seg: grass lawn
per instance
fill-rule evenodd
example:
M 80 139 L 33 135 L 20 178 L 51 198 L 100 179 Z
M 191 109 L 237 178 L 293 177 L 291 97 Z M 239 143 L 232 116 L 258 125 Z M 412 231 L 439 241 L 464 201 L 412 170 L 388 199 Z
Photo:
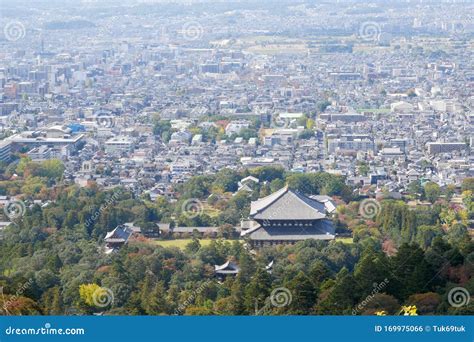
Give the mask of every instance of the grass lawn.
M 163 247 L 177 247 L 181 249 L 184 249 L 188 243 L 189 244 L 192 240 L 193 239 L 175 239 L 171 240 L 156 240 L 152 241 L 152 243 Z M 205 246 L 209 245 L 212 240 L 213 239 L 199 239 L 201 246 Z
M 344 237 L 340 238 L 336 238 L 336 240 L 334 241 L 341 242 L 346 244 L 350 244 L 353 243 L 353 238 L 351 237 Z

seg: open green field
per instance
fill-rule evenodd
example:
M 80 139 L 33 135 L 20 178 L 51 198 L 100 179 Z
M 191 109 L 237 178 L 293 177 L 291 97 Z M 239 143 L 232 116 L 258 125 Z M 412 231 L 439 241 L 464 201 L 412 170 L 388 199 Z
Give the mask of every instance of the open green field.
M 153 244 L 158 245 L 164 247 L 176 247 L 182 249 L 184 249 L 188 243 L 189 244 L 192 240 L 193 239 L 174 239 L 172 240 L 156 240 L 152 241 Z M 212 240 L 213 239 L 200 239 L 199 241 L 201 245 L 201 246 L 205 246 L 209 245 Z
M 351 237 L 344 237 L 340 238 L 336 238 L 336 240 L 334 241 L 341 242 L 346 244 L 350 244 L 353 243 L 353 238 Z

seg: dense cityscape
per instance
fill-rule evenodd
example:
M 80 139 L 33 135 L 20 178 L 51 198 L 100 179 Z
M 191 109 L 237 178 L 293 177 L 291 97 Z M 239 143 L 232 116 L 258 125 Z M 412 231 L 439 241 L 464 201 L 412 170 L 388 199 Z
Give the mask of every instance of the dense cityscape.
M 474 272 L 474 19 L 474 4 L 469 1 L 185 1 L 10 1 L 0 2 L 0 204 L 4 207 L 0 224 L 0 315 L 402 315 L 473 314 Z

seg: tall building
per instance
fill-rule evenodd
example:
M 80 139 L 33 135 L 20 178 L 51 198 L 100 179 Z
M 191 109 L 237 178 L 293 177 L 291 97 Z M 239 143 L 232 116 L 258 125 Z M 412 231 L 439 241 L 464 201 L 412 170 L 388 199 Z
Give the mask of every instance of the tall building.
M 11 142 L 9 141 L 0 141 L 0 161 L 5 162 L 9 162 L 11 157 Z

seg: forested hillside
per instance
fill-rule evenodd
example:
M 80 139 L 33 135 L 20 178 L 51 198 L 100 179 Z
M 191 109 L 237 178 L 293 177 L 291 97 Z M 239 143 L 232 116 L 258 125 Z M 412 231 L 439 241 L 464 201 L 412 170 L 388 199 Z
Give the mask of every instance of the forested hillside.
M 473 218 L 472 180 L 466 180 L 459 192 L 464 202 L 456 206 L 450 202 L 450 195 L 441 190 L 431 205 L 411 205 L 408 200 L 421 202 L 426 194 L 400 200 L 384 199 L 377 202 L 380 206 L 372 217 L 360 213 L 361 199 L 340 177 L 324 173 L 308 174 L 291 174 L 277 168 L 261 168 L 245 171 L 223 170 L 212 176 L 198 176 L 176 187 L 177 202 L 159 196 L 154 202 L 148 196 L 136 197 L 124 188 L 104 190 L 93 184 L 84 188 L 61 183 L 59 165 L 52 163 L 40 165 L 21 160 L 14 170 L 4 170 L 0 191 L 10 195 L 20 194 L 25 212 L 3 231 L 3 237 L 0 241 L 0 286 L 4 287 L 0 301 L 2 314 L 23 315 L 93 314 L 168 315 L 280 315 L 401 314 L 403 306 L 415 306 L 417 314 L 474 314 L 474 305 L 468 302 L 461 306 L 452 306 L 451 289 L 461 287 L 472 294 L 474 290 L 474 245 L 469 235 L 468 224 Z M 307 240 L 292 246 L 277 246 L 253 250 L 231 229 L 249 214 L 250 201 L 269 194 L 285 185 L 308 194 L 328 194 L 337 200 L 338 208 L 333 219 L 341 238 L 328 242 Z M 201 243 L 202 236 L 191 234 L 192 240 L 185 248 L 164 248 L 156 242 L 172 237 L 164 235 L 156 239 L 147 238 L 139 234 L 115 253 L 107 255 L 103 253 L 103 238 L 108 231 L 125 222 L 132 222 L 144 231 L 155 229 L 157 223 L 195 227 L 213 225 L 222 227 L 221 234 L 208 243 Z M 220 265 L 230 260 L 239 265 L 240 273 L 219 282 L 214 273 L 214 265 Z M 253 192 L 236 192 L 238 180 L 249 175 L 257 177 L 260 181 Z M 182 208 L 185 200 L 196 199 L 205 207 L 196 215 L 186 215 Z M 34 203 L 35 199 L 48 199 L 47 204 Z M 13 172 L 19 176 L 15 181 L 10 181 Z M 274 265 L 270 272 L 267 266 L 272 260 Z

